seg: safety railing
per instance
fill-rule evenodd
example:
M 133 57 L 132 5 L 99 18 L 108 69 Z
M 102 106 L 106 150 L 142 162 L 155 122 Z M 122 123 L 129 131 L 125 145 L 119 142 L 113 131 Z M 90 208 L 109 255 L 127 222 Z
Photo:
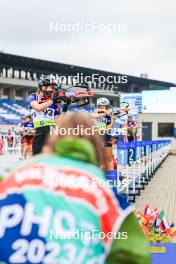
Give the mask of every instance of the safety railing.
M 158 140 L 154 141 L 140 141 L 128 143 L 120 142 L 117 145 L 117 149 L 116 153 L 117 157 L 117 164 L 118 162 L 117 170 L 113 178 L 116 182 L 116 192 L 126 195 L 128 200 L 135 202 L 136 195 L 140 195 L 141 190 L 145 189 L 145 185 L 147 185 L 155 173 L 158 168 L 165 159 L 169 153 L 171 141 L 167 140 Z M 109 177 L 112 178 L 112 173 Z

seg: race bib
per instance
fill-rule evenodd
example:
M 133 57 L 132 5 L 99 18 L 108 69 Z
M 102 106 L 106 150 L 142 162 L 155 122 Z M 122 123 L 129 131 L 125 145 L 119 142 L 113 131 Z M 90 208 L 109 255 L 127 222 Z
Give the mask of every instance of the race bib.
M 55 109 L 49 108 L 46 109 L 42 111 L 38 112 L 33 109 L 31 111 L 32 116 L 34 124 L 35 129 L 36 128 L 48 125 L 53 125 L 54 123 L 54 119 Z

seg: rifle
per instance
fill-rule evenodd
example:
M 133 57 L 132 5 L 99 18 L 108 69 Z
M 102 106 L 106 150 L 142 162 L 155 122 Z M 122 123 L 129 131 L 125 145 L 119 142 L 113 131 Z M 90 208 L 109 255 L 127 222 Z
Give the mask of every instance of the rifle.
M 68 101 L 68 98 L 70 102 L 69 103 L 70 105 L 76 107 L 81 107 L 89 104 L 90 102 L 90 100 L 89 99 L 94 96 L 94 93 L 90 90 L 88 86 L 82 85 L 76 86 L 72 86 L 60 84 L 55 90 L 55 96 L 57 96 L 59 101 L 64 103 Z

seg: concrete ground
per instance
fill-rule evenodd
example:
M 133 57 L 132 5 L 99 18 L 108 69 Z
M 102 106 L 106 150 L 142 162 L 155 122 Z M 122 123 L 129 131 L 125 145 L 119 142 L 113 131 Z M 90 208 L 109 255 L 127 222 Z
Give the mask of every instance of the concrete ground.
M 6 176 L 10 170 L 12 168 L 17 165 L 20 161 L 19 159 L 20 157 L 19 153 L 14 153 L 10 154 L 6 153 L 5 155 L 0 155 L 0 175 Z
M 172 222 L 176 225 L 176 156 L 171 155 L 167 157 L 167 158 L 161 166 L 157 171 L 153 178 L 141 193 L 141 196 L 137 197 L 136 200 L 135 206 L 137 210 L 143 209 L 146 203 L 150 205 L 152 209 L 156 207 L 160 210 L 158 211 L 164 210 L 167 219 L 169 223 L 173 223 Z

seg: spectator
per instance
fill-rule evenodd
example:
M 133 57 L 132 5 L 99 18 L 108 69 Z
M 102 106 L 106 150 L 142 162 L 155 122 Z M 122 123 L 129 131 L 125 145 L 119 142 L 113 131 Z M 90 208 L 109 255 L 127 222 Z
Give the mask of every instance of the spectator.
M 0 261 L 11 263 L 92 263 L 149 264 L 150 260 L 147 243 L 134 215 L 132 207 L 121 203 L 121 197 L 117 200 L 110 186 L 107 186 L 104 171 L 100 168 L 105 162 L 103 148 L 103 144 L 98 134 L 87 134 L 87 129 L 91 130 L 93 125 L 91 119 L 83 114 L 79 113 L 69 113 L 62 115 L 58 125 L 58 130 L 61 134 L 51 136 L 43 150 L 44 155 L 37 156 L 31 161 L 21 167 L 16 169 L 11 175 L 0 184 L 1 199 L 0 200 Z M 81 134 L 75 136 L 74 129 L 81 126 Z M 69 134 L 62 133 L 69 130 Z M 21 247 L 24 250 L 19 254 Z

